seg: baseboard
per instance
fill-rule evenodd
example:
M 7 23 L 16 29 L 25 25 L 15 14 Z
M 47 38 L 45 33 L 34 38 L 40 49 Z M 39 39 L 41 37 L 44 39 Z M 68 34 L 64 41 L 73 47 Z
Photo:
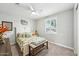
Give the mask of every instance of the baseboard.
M 75 49 L 73 48 L 68 46 L 58 43 L 47 41 L 49 42 L 57 45 L 62 47 L 67 48 L 73 50 Z
M 64 45 L 59 43 L 47 41 L 49 42 L 57 45 L 62 47 L 67 48 L 69 49 L 74 50 L 74 48 Z M 11 45 L 17 44 L 15 43 L 11 43 Z

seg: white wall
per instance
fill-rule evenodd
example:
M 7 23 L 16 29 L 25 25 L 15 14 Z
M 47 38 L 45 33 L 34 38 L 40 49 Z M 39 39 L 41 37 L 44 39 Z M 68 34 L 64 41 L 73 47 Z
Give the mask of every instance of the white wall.
M 79 5 L 78 3 L 78 7 L 77 16 L 78 14 L 77 21 L 78 19 L 77 26 L 78 24 L 77 29 L 78 27 L 77 34 L 77 39 L 78 37 L 77 41 L 77 45 L 78 49 L 77 47 L 77 53 L 79 57 Z
M 5 13 L 0 13 L 0 23 L 1 25 L 2 21 L 8 21 L 13 22 L 13 31 L 9 31 L 4 34 L 8 34 L 6 36 L 10 38 L 10 43 L 13 44 L 15 43 L 15 38 L 14 27 L 16 27 L 17 34 L 19 32 L 31 32 L 35 30 L 34 25 L 35 24 L 33 20 L 23 17 L 18 17 L 9 15 Z M 28 21 L 28 25 L 21 25 L 20 20 L 22 19 L 27 20 Z
M 49 41 L 61 44 L 66 46 L 69 47 L 73 48 L 74 47 L 73 38 L 73 9 L 70 10 L 69 10 L 62 12 L 58 13 L 48 17 L 49 18 L 52 19 L 52 17 L 55 17 L 56 15 L 57 19 L 57 33 L 55 34 L 45 34 L 45 28 L 44 24 L 46 23 L 44 23 L 45 19 L 48 19 L 46 18 L 43 18 L 38 20 L 37 23 L 37 30 L 40 36 L 42 36 L 49 40 Z
M 77 56 L 78 52 L 78 44 L 77 46 L 78 42 L 78 17 L 77 19 L 78 15 L 78 10 L 76 10 L 77 4 L 75 4 L 74 7 L 74 52 Z

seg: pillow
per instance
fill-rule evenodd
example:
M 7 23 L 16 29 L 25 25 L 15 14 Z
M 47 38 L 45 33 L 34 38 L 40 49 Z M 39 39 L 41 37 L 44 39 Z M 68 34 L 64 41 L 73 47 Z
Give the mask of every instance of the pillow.
M 18 32 L 17 37 L 19 37 L 19 33 Z
M 25 36 L 26 37 L 28 38 L 31 37 L 31 33 L 27 33 L 26 31 Z
M 32 36 L 31 33 L 25 32 L 23 33 L 19 33 L 18 32 L 17 37 L 21 38 L 19 37 L 24 38 L 28 38 Z
M 24 38 L 28 36 L 24 33 L 21 33 L 23 39 Z
M 21 38 L 19 37 L 23 37 L 25 36 L 21 33 L 19 33 L 18 32 L 17 37 Z
M 27 36 L 27 34 L 25 34 L 25 39 Z
M 17 37 L 21 37 L 20 32 L 19 34 L 18 32 Z

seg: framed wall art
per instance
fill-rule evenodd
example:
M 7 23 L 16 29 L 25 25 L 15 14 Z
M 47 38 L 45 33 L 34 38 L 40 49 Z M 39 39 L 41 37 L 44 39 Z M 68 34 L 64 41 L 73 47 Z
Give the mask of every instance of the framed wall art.
M 2 29 L 2 24 L 0 24 L 0 29 Z
M 28 25 L 28 21 L 22 20 L 21 19 L 21 24 L 24 25 Z
M 13 23 L 11 22 L 6 21 L 2 21 L 2 26 L 4 26 L 2 27 L 7 26 L 8 30 L 8 31 L 12 31 Z

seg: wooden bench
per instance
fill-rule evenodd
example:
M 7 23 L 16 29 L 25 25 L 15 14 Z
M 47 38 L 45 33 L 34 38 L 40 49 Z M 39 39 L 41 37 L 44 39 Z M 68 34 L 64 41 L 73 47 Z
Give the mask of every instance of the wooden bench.
M 29 54 L 30 56 L 34 56 L 35 55 L 41 51 L 45 48 L 49 49 L 48 48 L 48 41 L 44 41 L 46 42 L 43 42 L 37 45 L 31 44 L 29 46 Z

